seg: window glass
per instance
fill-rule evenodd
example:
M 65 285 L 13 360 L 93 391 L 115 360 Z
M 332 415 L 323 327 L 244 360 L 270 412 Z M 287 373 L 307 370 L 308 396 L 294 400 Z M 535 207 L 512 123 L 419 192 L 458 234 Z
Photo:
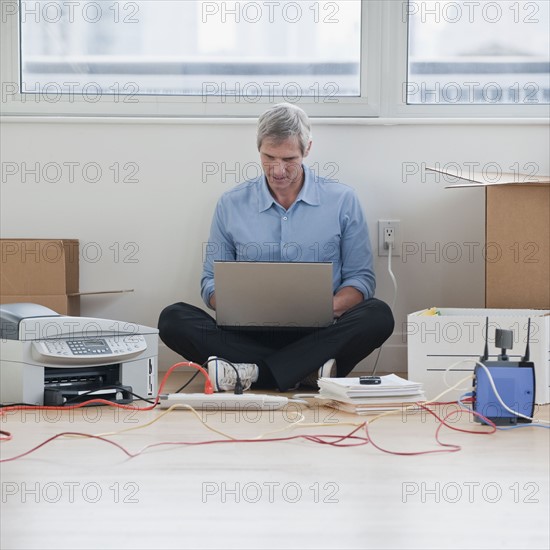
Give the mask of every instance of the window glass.
M 527 105 L 548 104 L 550 100 L 550 85 L 549 70 L 550 62 L 549 1 L 429 1 L 404 2 L 404 17 L 409 19 L 408 79 L 404 93 L 408 104 L 506 104 Z
M 209 96 L 281 97 L 295 101 L 303 97 L 360 96 L 361 2 L 357 0 L 329 1 L 223 1 L 191 0 L 109 1 L 28 1 L 20 4 L 21 38 L 21 89 L 23 93 L 76 94 L 130 94 Z

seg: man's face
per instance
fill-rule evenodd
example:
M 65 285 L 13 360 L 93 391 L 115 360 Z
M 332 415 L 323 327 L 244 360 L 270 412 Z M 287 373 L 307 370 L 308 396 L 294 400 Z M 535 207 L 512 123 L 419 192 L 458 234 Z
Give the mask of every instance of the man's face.
M 306 153 L 302 154 L 298 139 L 295 135 L 283 141 L 277 141 L 267 138 L 263 140 L 260 149 L 260 154 L 262 166 L 271 190 L 275 193 L 281 193 L 298 190 L 301 186 L 303 174 L 302 161 L 309 151 L 309 144 Z

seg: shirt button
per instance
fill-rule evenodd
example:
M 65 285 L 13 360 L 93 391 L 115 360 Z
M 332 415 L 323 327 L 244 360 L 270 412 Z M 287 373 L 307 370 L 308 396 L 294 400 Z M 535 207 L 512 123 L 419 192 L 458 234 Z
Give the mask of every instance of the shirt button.
M 287 216 L 283 216 L 283 218 L 282 219 L 286 221 L 288 219 Z

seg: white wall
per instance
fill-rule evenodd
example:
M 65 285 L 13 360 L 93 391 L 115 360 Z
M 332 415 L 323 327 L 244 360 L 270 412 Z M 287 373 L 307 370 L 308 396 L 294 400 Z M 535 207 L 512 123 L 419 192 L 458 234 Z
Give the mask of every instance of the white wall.
M 131 321 L 154 326 L 163 307 L 179 300 L 201 305 L 199 286 L 203 242 L 207 240 L 211 215 L 218 195 L 241 180 L 240 174 L 220 173 L 204 177 L 203 170 L 224 165 L 229 170 L 258 162 L 254 121 L 174 121 L 27 120 L 3 118 L 2 129 L 1 237 L 76 238 L 81 241 L 81 291 L 134 288 L 133 294 L 82 298 L 82 315 Z M 313 120 L 314 144 L 308 164 L 319 163 L 321 176 L 337 168 L 336 178 L 356 188 L 368 217 L 372 241 L 377 240 L 377 220 L 381 218 L 401 219 L 402 237 L 417 253 L 392 261 L 399 287 L 395 310 L 396 330 L 381 356 L 381 371 L 405 370 L 406 348 L 402 333 L 407 313 L 430 306 L 483 307 L 484 295 L 484 192 L 479 189 L 448 190 L 443 187 L 451 182 L 422 172 L 403 179 L 403 163 L 456 164 L 497 162 L 504 171 L 536 162 L 539 174 L 548 174 L 549 128 L 515 121 L 504 124 L 418 124 L 391 125 Z M 386 258 L 376 258 L 377 296 L 390 302 L 393 288 L 386 271 Z M 119 162 L 121 179 L 130 175 L 126 162 L 138 165 L 137 183 L 114 183 L 113 164 Z M 160 346 L 161 368 L 166 369 L 177 357 Z M 98 163 L 103 174 L 97 183 L 90 182 L 96 174 L 92 164 L 83 178 L 82 167 L 88 163 Z M 22 169 L 34 169 L 36 162 L 43 174 L 22 176 Z M 74 182 L 67 163 L 76 163 Z M 57 181 L 56 164 L 60 167 L 61 180 Z M 439 247 L 439 253 L 421 254 Z M 454 262 L 457 251 L 463 256 Z M 361 367 L 373 364 L 370 358 Z

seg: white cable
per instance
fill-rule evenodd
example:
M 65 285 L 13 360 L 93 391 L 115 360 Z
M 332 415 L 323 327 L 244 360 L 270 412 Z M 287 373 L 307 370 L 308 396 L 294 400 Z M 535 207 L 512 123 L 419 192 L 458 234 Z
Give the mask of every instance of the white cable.
M 550 423 L 549 421 L 541 420 L 536 420 L 511 409 L 504 403 L 497 390 L 493 379 L 491 374 L 487 367 L 482 363 L 478 361 L 470 359 L 466 359 L 455 362 L 446 368 L 443 375 L 445 385 L 449 388 L 449 384 L 446 377 L 448 372 L 453 368 L 462 363 L 467 363 L 472 362 L 478 365 L 484 369 L 488 377 L 489 382 L 496 397 L 499 402 L 504 409 L 513 414 L 522 418 L 536 422 L 545 423 Z M 455 388 L 458 390 L 462 391 L 466 391 L 470 388 Z
M 445 370 L 443 374 L 443 381 L 446 387 L 450 389 L 449 381 L 448 383 L 447 376 L 448 372 L 458 365 L 462 363 L 476 362 L 474 361 L 476 360 L 465 359 L 464 360 L 460 360 L 452 364 L 448 367 Z M 469 388 L 457 388 L 457 390 L 462 391 L 467 391 L 471 389 Z
M 393 283 L 394 289 L 394 293 L 390 308 L 391 308 L 392 312 L 394 311 L 397 294 L 397 282 L 394 274 L 392 270 L 391 260 L 392 258 L 392 251 L 393 247 L 391 242 L 388 242 L 388 272 Z M 375 362 L 371 376 L 375 375 L 377 367 L 380 357 L 383 346 L 380 346 Z
M 397 283 L 396 279 L 392 270 L 391 259 L 392 261 L 392 255 L 393 243 L 388 243 L 388 272 L 393 283 L 394 287 L 394 293 L 391 307 L 392 311 L 393 312 L 395 305 L 397 294 Z
M 288 402 L 291 403 L 295 403 L 302 404 L 310 408 L 310 403 L 304 399 L 295 399 L 294 396 L 291 398 L 289 398 Z

